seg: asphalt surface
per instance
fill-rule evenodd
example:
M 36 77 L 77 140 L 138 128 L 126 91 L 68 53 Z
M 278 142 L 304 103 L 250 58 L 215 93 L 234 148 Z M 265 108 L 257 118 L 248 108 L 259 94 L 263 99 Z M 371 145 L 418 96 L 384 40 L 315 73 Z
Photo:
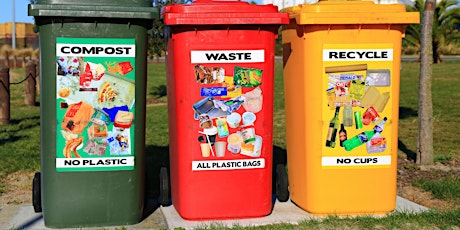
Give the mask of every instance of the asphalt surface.
M 126 229 L 173 229 L 177 228 L 192 229 L 199 227 L 212 226 L 228 226 L 226 227 L 238 226 L 242 227 L 266 225 L 280 223 L 287 223 L 296 224 L 302 221 L 314 219 L 319 220 L 324 217 L 315 216 L 299 208 L 292 201 L 282 202 L 276 202 L 271 213 L 268 216 L 257 218 L 226 220 L 191 221 L 181 218 L 173 206 L 164 207 L 160 207 L 153 201 L 147 206 L 147 216 L 139 223 L 134 225 L 122 226 L 105 226 L 89 228 L 67 228 L 70 229 L 119 229 L 123 227 Z M 0 206 L 0 229 L 53 229 L 45 227 L 42 213 L 35 213 L 32 204 L 22 204 L 20 205 L 12 205 Z M 426 211 L 430 209 L 397 196 L 395 212 L 400 212 L 417 213 Z M 381 217 L 385 215 L 380 214 L 375 217 Z

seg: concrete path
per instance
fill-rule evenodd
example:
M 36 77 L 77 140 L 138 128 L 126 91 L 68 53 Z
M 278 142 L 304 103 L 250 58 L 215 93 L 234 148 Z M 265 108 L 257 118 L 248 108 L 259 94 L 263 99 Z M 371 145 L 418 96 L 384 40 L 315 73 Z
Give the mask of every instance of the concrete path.
M 290 201 L 286 202 L 276 202 L 273 209 L 272 213 L 266 217 L 234 220 L 195 221 L 188 221 L 180 217 L 173 206 L 165 207 L 159 207 L 154 202 L 146 208 L 158 207 L 147 211 L 149 213 L 145 219 L 140 223 L 135 225 L 124 226 L 127 229 L 173 229 L 178 228 L 191 229 L 206 226 L 224 226 L 231 227 L 236 225 L 241 227 L 248 226 L 256 226 L 280 223 L 290 223 L 295 224 L 305 220 L 322 218 L 308 213 L 298 207 Z M 24 204 L 20 205 L 9 205 L 0 207 L 0 229 L 41 229 L 52 229 L 45 227 L 42 214 L 34 212 L 32 204 Z M 395 211 L 415 213 L 426 211 L 429 209 L 400 197 L 397 197 Z M 114 227 L 108 227 L 86 228 L 84 229 L 119 229 L 123 226 L 116 226 Z

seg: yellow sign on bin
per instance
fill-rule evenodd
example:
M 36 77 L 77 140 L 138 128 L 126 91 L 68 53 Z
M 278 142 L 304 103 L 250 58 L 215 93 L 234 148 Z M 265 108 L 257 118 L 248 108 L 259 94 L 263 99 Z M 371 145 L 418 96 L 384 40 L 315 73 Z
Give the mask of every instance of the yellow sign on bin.
M 303 209 L 311 213 L 322 215 L 335 214 L 342 215 L 387 213 L 395 209 L 396 202 L 396 186 L 399 92 L 401 49 L 402 38 L 408 23 L 419 23 L 419 12 L 405 12 L 404 5 L 377 5 L 371 2 L 353 2 L 345 1 L 333 2 L 321 1 L 312 5 L 301 5 L 285 9 L 290 14 L 291 24 L 282 27 L 283 46 L 286 122 L 289 181 L 291 200 Z
M 322 168 L 350 169 L 371 168 L 389 168 L 391 164 L 391 132 L 385 128 L 390 126 L 389 121 L 393 120 L 391 96 L 392 98 L 391 77 L 394 58 L 393 43 L 384 44 L 324 44 L 322 61 L 324 68 L 322 87 L 323 91 L 322 100 L 322 115 L 323 125 L 322 130 L 323 135 L 322 158 Z M 334 111 L 339 111 L 336 117 Z

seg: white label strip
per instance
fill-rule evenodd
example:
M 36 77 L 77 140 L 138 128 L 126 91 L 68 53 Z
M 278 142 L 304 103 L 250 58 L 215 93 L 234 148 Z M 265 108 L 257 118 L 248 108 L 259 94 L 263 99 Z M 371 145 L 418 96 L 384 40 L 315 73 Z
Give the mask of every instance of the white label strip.
M 265 61 L 264 56 L 264 50 L 209 50 L 207 51 L 191 51 L 191 63 L 198 63 L 196 64 L 205 63 L 252 63 L 263 62 Z
M 56 46 L 56 50 L 57 56 L 73 56 L 96 57 L 135 57 L 135 45 L 121 45 L 112 44 L 108 45 L 102 44 L 69 44 L 58 43 Z
M 391 156 L 382 156 L 366 157 L 355 156 L 351 157 L 322 157 L 322 166 L 358 166 L 367 165 L 365 166 L 374 165 L 390 165 L 391 163 Z
M 265 166 L 265 159 L 263 158 L 255 158 L 257 159 L 239 160 L 221 160 L 199 161 L 192 161 L 192 171 L 213 170 L 230 170 L 247 169 L 264 168 Z
M 102 167 L 113 167 L 130 166 L 134 166 L 134 156 L 127 157 L 122 157 L 100 158 L 56 158 L 56 168 L 79 168 Z
M 393 49 L 323 49 L 323 61 L 393 61 Z

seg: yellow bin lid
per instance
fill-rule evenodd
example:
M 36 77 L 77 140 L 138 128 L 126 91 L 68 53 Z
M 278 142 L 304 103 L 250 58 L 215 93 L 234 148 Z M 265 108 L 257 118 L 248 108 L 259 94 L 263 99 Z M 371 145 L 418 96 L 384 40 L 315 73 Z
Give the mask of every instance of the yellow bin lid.
M 280 10 L 283 12 L 288 12 L 291 19 L 295 19 L 298 24 L 418 24 L 420 21 L 420 17 L 419 12 L 405 12 L 405 6 L 401 4 L 375 4 L 369 1 L 320 1 L 315 4 L 307 4 L 290 7 Z

